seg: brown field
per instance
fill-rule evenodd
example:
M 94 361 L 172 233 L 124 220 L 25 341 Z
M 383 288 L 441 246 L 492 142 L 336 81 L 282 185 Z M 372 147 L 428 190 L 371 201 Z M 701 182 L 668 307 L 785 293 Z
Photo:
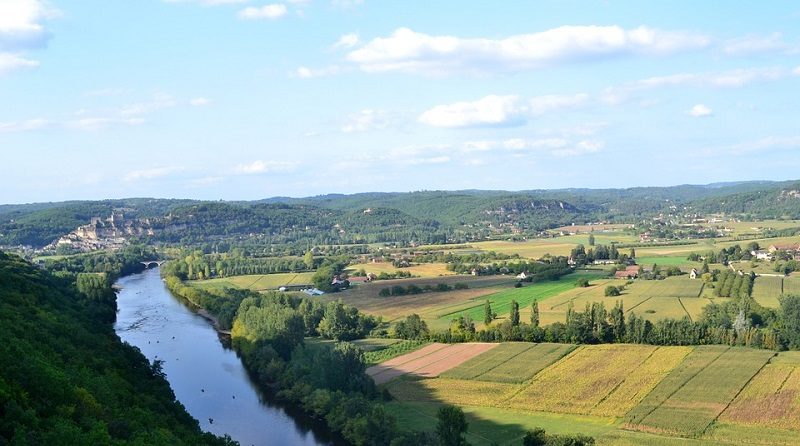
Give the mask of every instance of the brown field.
M 353 306 L 366 313 L 382 316 L 387 319 L 391 320 L 414 313 L 433 319 L 439 318 L 438 313 L 453 308 L 448 312 L 457 311 L 464 306 L 469 307 L 481 304 L 478 298 L 511 287 L 516 279 L 512 276 L 474 276 L 459 275 L 431 278 L 417 278 L 375 281 L 371 283 L 360 284 L 349 290 L 340 293 L 323 296 L 323 300 L 331 300 L 340 299 L 345 303 Z M 379 295 L 381 289 L 399 285 L 404 287 L 412 284 L 422 287 L 426 285 L 434 286 L 440 283 L 445 283 L 452 286 L 456 283 L 466 283 L 470 288 L 461 290 L 453 290 L 445 292 L 427 292 L 414 295 L 392 296 L 383 297 Z
M 435 377 L 442 373 L 455 367 L 472 358 L 492 349 L 500 344 L 484 343 L 466 343 L 452 345 L 432 344 L 414 352 L 397 357 L 367 369 L 367 374 L 372 377 L 376 384 L 382 384 L 388 382 L 397 377 L 409 374 L 420 377 L 427 378 Z
M 601 224 L 597 225 L 572 225 L 564 226 L 553 229 L 553 231 L 559 231 L 581 233 L 585 233 L 603 231 L 620 231 L 633 227 L 629 224 Z
M 352 264 L 347 267 L 347 272 L 351 274 L 361 269 L 368 273 L 379 274 L 383 272 L 390 273 L 394 273 L 402 271 L 411 273 L 412 275 L 425 278 L 430 277 L 446 276 L 455 274 L 454 272 L 447 270 L 446 264 L 442 263 L 429 263 L 415 264 L 411 266 L 403 268 L 397 268 L 393 266 L 391 262 L 382 262 L 378 263 L 374 263 Z
M 720 417 L 720 421 L 738 424 L 800 430 L 800 356 L 795 351 L 780 354 L 749 382 L 729 407 Z

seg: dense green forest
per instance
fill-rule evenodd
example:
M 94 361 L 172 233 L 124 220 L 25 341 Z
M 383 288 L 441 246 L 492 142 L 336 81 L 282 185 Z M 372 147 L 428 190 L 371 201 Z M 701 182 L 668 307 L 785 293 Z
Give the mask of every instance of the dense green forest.
M 112 210 L 122 210 L 127 218 L 148 218 L 156 234 L 142 242 L 190 245 L 239 246 L 260 255 L 276 254 L 263 251 L 265 246 L 354 244 L 361 243 L 456 243 L 520 231 L 531 233 L 567 224 L 600 221 L 632 223 L 643 217 L 680 209 L 686 212 L 708 213 L 723 212 L 757 218 L 800 218 L 800 186 L 795 182 L 745 182 L 702 186 L 685 186 L 615 189 L 570 189 L 511 192 L 501 191 L 428 191 L 405 193 L 370 193 L 299 198 L 274 198 L 252 202 L 206 202 L 186 200 L 136 199 L 12 205 L 0 205 L 0 245 L 12 246 L 19 245 L 44 246 L 95 217 L 109 216 Z
M 201 432 L 197 423 L 176 400 L 157 363 L 151 365 L 138 350 L 120 341 L 107 320 L 108 313 L 95 311 L 113 304 L 107 276 L 81 273 L 76 284 L 72 275 L 61 278 L 40 270 L 16 257 L 0 252 L 0 356 L 0 444 L 27 445 L 72 444 L 224 445 L 233 443 Z

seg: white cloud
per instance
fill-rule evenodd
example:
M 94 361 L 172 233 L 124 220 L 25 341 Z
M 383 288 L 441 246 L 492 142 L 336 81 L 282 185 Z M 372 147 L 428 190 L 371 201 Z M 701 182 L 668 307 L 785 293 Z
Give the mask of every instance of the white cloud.
M 796 75 L 800 76 L 800 66 L 796 67 L 792 72 L 795 76 Z
M 0 122 L 0 133 L 8 133 L 29 131 L 41 129 L 49 125 L 50 121 L 43 119 L 30 119 L 30 120 L 6 122 Z
M 296 69 L 290 76 L 302 79 L 308 79 L 313 78 L 324 77 L 337 74 L 341 72 L 340 67 L 334 65 L 329 67 L 319 68 L 315 69 L 302 66 Z
M 453 128 L 483 126 L 501 126 L 518 125 L 525 121 L 526 108 L 519 105 L 519 98 L 513 95 L 505 96 L 490 95 L 473 102 L 461 102 L 445 105 L 440 105 L 426 111 L 419 116 L 419 121 L 425 124 L 437 127 Z
M 349 9 L 354 8 L 364 3 L 364 0 L 331 0 L 331 4 L 335 7 L 345 9 Z
M 687 112 L 690 116 L 697 117 L 704 117 L 712 115 L 712 110 L 708 107 L 703 104 L 696 104 Z
M 585 94 L 577 94 L 573 95 L 548 95 L 535 97 L 530 100 L 530 112 L 534 115 L 541 115 L 552 111 L 579 107 L 586 104 L 589 99 L 589 95 Z
M 349 115 L 347 119 L 347 123 L 340 128 L 343 133 L 354 133 L 365 132 L 373 130 L 379 130 L 384 129 L 389 125 L 387 113 L 385 111 L 379 110 L 365 109 L 353 114 Z
M 124 181 L 129 182 L 148 180 L 164 177 L 176 172 L 184 170 L 184 168 L 178 167 L 158 167 L 156 168 L 130 171 L 123 177 Z
M 204 97 L 199 97 L 190 100 L 190 105 L 194 107 L 198 107 L 205 106 L 211 104 L 211 100 L 208 99 Z
M 249 175 L 256 174 L 260 174 L 276 172 L 286 172 L 293 171 L 300 164 L 296 162 L 274 161 L 267 161 L 257 160 L 248 164 L 241 164 L 235 167 L 234 171 L 239 174 Z
M 205 6 L 213 6 L 230 5 L 245 4 L 250 2 L 252 0 L 164 0 L 165 2 L 170 3 L 194 3 L 199 4 Z
M 126 105 L 121 108 L 120 113 L 123 116 L 135 116 L 142 115 L 168 108 L 175 107 L 178 103 L 171 95 L 163 94 L 156 94 L 150 101 Z
M 0 50 L 10 50 L 14 51 L 22 49 L 39 48 L 45 44 L 49 36 L 42 22 L 57 15 L 57 11 L 40 0 L 2 0 L 0 4 Z
M 475 38 L 462 38 L 454 36 L 435 36 L 417 32 L 407 28 L 398 29 L 388 37 L 376 38 L 347 55 L 348 60 L 355 63 L 365 72 L 402 72 L 438 75 L 466 73 L 479 73 L 530 70 L 565 63 L 636 54 L 665 54 L 709 46 L 710 38 L 699 34 L 684 32 L 663 31 L 645 27 L 626 30 L 618 26 L 564 26 L 541 32 L 511 36 L 503 39 Z
M 575 141 L 565 138 L 558 137 L 556 138 L 542 138 L 536 139 L 514 138 L 496 141 L 491 140 L 477 141 L 468 141 L 453 149 L 463 154 L 478 152 L 503 151 L 515 153 L 527 153 L 531 154 L 542 153 L 560 157 L 580 155 L 599 152 L 605 147 L 605 142 L 597 140 L 581 140 Z
M 273 19 L 277 19 L 285 16 L 288 12 L 287 7 L 283 4 L 270 4 L 259 7 L 248 7 L 240 11 L 238 15 L 240 19 L 250 20 Z
M 138 118 L 117 118 L 95 117 L 89 117 L 75 120 L 67 121 L 64 124 L 65 128 L 88 131 L 94 131 L 117 125 L 128 126 L 139 125 L 145 122 L 144 119 Z
M 34 68 L 39 66 L 39 62 L 25 58 L 15 54 L 9 53 L 4 53 L 0 52 L 0 75 L 2 75 L 16 70 L 30 68 Z
M 750 35 L 739 38 L 729 40 L 722 45 L 722 50 L 724 54 L 736 56 L 741 55 L 780 53 L 797 52 L 798 48 L 783 41 L 782 37 L 780 33 L 774 33 L 767 36 Z
M 350 33 L 342 36 L 340 38 L 337 42 L 332 45 L 332 49 L 338 49 L 342 48 L 347 49 L 354 47 L 360 43 L 359 35 L 356 33 Z

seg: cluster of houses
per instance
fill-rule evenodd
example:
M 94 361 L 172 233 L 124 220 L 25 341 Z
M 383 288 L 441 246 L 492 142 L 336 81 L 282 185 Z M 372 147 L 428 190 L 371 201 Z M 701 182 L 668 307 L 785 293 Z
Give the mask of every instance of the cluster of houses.
M 791 244 L 780 244 L 770 245 L 767 250 L 757 250 L 751 251 L 751 255 L 758 260 L 772 261 L 778 252 L 784 252 L 793 258 L 799 254 L 800 254 L 800 244 L 796 243 Z

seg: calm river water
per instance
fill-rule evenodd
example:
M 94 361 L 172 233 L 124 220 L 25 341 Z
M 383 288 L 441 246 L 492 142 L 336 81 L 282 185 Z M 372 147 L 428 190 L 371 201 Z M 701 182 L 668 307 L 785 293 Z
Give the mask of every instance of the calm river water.
M 122 278 L 116 284 L 121 288 L 117 300 L 119 309 L 115 330 L 123 340 L 139 348 L 151 362 L 155 359 L 164 360 L 163 369 L 176 396 L 192 416 L 199 420 L 202 429 L 219 435 L 228 434 L 242 445 L 299 445 L 304 446 L 331 445 L 322 432 L 314 432 L 307 424 L 289 415 L 284 409 L 268 402 L 254 385 L 234 351 L 223 345 L 216 332 L 206 320 L 193 312 L 167 290 L 161 279 L 158 268 Z

